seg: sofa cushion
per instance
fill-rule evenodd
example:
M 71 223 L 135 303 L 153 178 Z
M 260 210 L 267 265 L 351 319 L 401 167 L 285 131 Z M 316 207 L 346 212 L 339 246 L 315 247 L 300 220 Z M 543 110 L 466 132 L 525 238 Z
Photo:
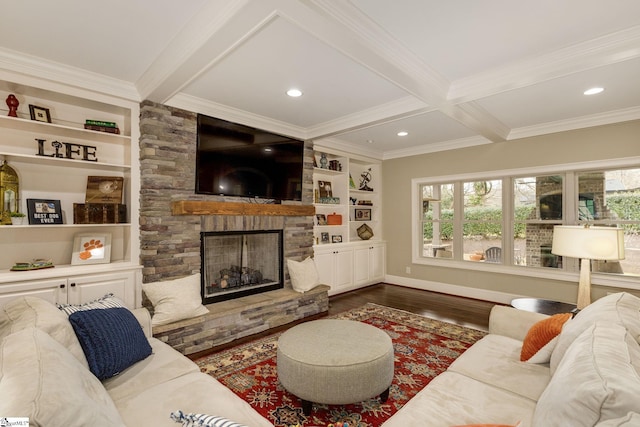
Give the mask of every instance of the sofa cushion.
M 631 335 L 636 341 L 640 342 L 640 298 L 628 293 L 615 293 L 597 300 L 582 310 L 569 322 L 564 327 L 560 335 L 556 346 L 552 353 L 550 362 L 551 372 L 553 375 L 565 353 L 573 341 L 583 332 L 591 326 L 597 321 L 602 320 L 620 323 L 629 331 Z
M 562 331 L 563 325 L 571 319 L 572 313 L 561 313 L 540 321 L 533 325 L 528 332 L 523 342 L 521 351 L 520 360 L 532 363 L 549 363 L 552 352 L 556 345 L 560 332 Z
M 84 353 L 72 327 L 66 315 L 57 309 L 55 305 L 43 299 L 34 297 L 25 296 L 13 300 L 4 305 L 0 309 L 0 339 L 2 337 L 29 327 L 35 327 L 45 332 L 73 354 L 80 362 L 83 366 L 88 367 Z
M 621 324 L 601 321 L 596 323 L 582 333 L 567 350 L 548 386 L 539 398 L 534 417 L 534 426 L 547 427 L 574 425 L 579 426 L 593 426 L 598 422 L 623 416 L 629 412 L 640 410 L 640 346 Z
M 63 346 L 44 332 L 32 327 L 20 331 L 5 337 L 0 344 L 0 414 L 7 415 L 28 417 L 32 426 L 54 425 L 59 426 L 125 426 L 112 400 L 98 379 L 94 376 Z
M 300 262 L 291 259 L 287 259 L 287 265 L 293 289 L 298 292 L 305 292 L 315 287 L 320 283 L 317 269 L 314 261 L 311 257 L 307 257 L 304 261 Z
M 461 355 L 449 366 L 448 371 L 456 372 L 484 383 L 490 384 L 523 397 L 536 401 L 547 386 L 550 379 L 550 372 L 548 366 L 540 364 L 521 363 L 520 357 L 522 342 L 505 336 L 491 334 L 484 337 Z
M 101 380 L 114 376 L 135 363 L 151 355 L 151 348 L 141 327 L 134 315 L 126 307 L 119 308 L 84 310 L 71 314 L 69 318 L 83 349 L 92 373 Z
M 608 420 L 599 423 L 594 427 L 636 427 L 640 426 L 640 413 L 630 412 L 622 417 L 614 419 Z
M 178 408 L 187 413 L 198 413 L 207 412 L 252 427 L 273 427 L 273 424 L 263 417 L 246 402 L 237 396 L 229 389 L 212 377 L 197 370 L 159 384 L 149 385 L 136 394 L 130 395 L 122 399 L 113 399 L 123 419 L 128 426 L 164 426 L 175 425 L 170 418 L 170 413 Z M 143 411 L 139 408 L 161 408 L 162 410 Z M 185 357 L 179 354 L 175 357 Z
M 445 371 L 434 379 L 381 426 L 384 427 L 450 427 L 454 425 L 474 424 L 490 421 L 498 424 L 515 425 L 518 421 L 523 426 L 530 426 L 536 402 L 494 386 L 473 379 L 455 372 Z
M 152 321 L 153 326 L 161 325 L 184 319 L 200 316 L 209 313 L 208 309 L 203 305 L 200 291 L 201 281 L 199 273 L 194 275 L 188 276 L 182 278 L 164 281 L 147 283 L 142 285 L 143 290 L 147 297 L 152 303 L 154 310 Z

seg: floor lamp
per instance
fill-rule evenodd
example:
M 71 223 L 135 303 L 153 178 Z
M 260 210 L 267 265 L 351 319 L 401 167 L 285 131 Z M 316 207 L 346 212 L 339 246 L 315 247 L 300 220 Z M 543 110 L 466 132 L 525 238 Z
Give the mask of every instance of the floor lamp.
M 624 259 L 624 229 L 612 227 L 597 227 L 596 226 L 554 226 L 552 246 L 552 254 L 580 259 L 580 275 L 577 300 L 577 308 L 582 309 L 591 303 L 590 291 L 591 283 L 591 260 L 597 260 L 616 261 Z

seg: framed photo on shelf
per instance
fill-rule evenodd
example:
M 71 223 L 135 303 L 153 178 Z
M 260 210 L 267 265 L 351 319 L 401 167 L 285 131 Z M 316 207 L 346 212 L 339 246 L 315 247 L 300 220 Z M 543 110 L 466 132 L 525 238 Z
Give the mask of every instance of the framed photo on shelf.
M 82 265 L 106 263 L 110 263 L 111 253 L 111 233 L 78 233 L 74 237 L 73 251 L 71 261 L 71 265 Z
M 332 243 L 342 243 L 342 235 L 332 235 L 331 238 Z
M 37 106 L 30 104 L 29 107 L 31 120 L 39 121 L 42 122 L 51 123 L 50 109 L 46 108 Z
M 370 221 L 371 219 L 371 209 L 369 209 L 355 208 L 354 211 L 355 221 Z
M 328 243 L 330 242 L 329 237 L 329 233 L 327 232 L 321 232 L 321 243 L 324 244 Z
M 87 186 L 86 190 L 85 203 L 95 203 L 118 204 L 122 204 L 122 196 L 124 181 L 123 177 L 101 176 L 87 176 Z
M 29 224 L 38 225 L 42 225 L 63 224 L 63 219 L 60 200 L 40 199 L 27 199 L 27 210 L 28 212 Z
M 327 220 L 325 214 L 316 214 L 317 222 L 318 225 L 321 226 L 327 225 Z
M 332 183 L 329 181 L 324 181 L 320 180 L 319 182 L 318 180 L 318 185 L 319 195 L 320 199 L 333 197 L 332 192 Z

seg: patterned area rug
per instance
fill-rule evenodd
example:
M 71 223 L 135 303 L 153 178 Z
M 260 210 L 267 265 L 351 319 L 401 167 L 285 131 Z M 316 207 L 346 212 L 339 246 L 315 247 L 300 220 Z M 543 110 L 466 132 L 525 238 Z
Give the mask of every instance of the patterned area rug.
M 302 427 L 325 426 L 330 423 L 347 422 L 350 427 L 377 427 L 397 411 L 436 376 L 443 371 L 461 354 L 475 342 L 484 336 L 484 332 L 432 319 L 404 311 L 369 303 L 359 308 L 330 317 L 360 321 L 382 329 L 392 338 L 395 354 L 395 373 L 388 400 L 382 404 L 377 397 L 363 402 L 346 405 L 322 405 L 314 403 L 312 412 L 309 416 L 305 416 L 299 399 L 282 388 L 277 380 L 276 365 L 277 340 L 279 333 L 211 355 L 196 360 L 202 371 L 214 377 L 250 404 L 255 409 L 276 426 L 289 426 L 298 424 Z

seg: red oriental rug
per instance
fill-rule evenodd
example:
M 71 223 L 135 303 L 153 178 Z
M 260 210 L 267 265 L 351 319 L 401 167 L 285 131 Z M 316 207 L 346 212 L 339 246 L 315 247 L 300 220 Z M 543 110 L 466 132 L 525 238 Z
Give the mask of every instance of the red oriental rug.
M 392 338 L 395 354 L 395 373 L 388 400 L 383 404 L 376 398 L 350 405 L 323 405 L 314 403 L 312 412 L 309 416 L 305 416 L 299 399 L 282 388 L 277 380 L 276 365 L 277 340 L 280 333 L 237 346 L 196 360 L 202 371 L 214 377 L 246 401 L 255 409 L 276 426 L 289 426 L 298 424 L 302 427 L 325 426 L 330 423 L 347 422 L 350 427 L 377 427 L 397 411 L 435 377 L 442 372 L 461 354 L 475 342 L 484 336 L 484 332 L 432 319 L 404 311 L 369 303 L 360 308 L 351 310 L 331 317 L 361 321 L 384 330 Z

